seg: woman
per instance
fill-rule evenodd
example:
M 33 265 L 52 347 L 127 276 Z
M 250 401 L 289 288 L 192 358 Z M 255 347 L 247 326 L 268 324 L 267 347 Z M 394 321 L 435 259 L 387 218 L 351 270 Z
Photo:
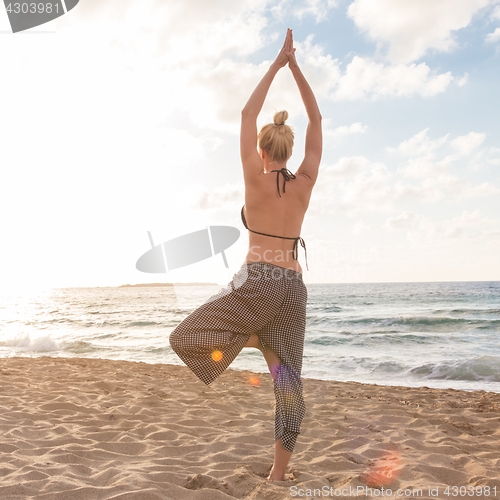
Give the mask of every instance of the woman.
M 276 401 L 275 424 L 275 456 L 268 480 L 284 480 L 286 468 L 291 457 L 305 412 L 301 378 L 307 296 L 307 290 L 302 280 L 302 269 L 297 259 L 299 242 L 305 249 L 304 241 L 299 236 L 302 224 L 317 177 L 322 151 L 321 115 L 313 93 L 296 61 L 292 33 L 289 28 L 281 51 L 250 97 L 242 112 L 240 146 L 245 186 L 245 204 L 241 213 L 243 223 L 249 231 L 249 250 L 244 264 L 223 292 L 211 298 L 189 316 L 171 333 L 170 342 L 173 349 L 201 380 L 208 384 L 217 378 L 231 363 L 243 347 L 257 348 L 263 353 L 272 376 Z M 266 125 L 257 135 L 257 119 L 271 84 L 278 71 L 288 64 L 301 95 L 308 117 L 304 159 L 295 175 L 285 168 L 293 148 L 293 131 L 285 123 L 289 113 L 283 111 L 275 114 L 273 124 Z

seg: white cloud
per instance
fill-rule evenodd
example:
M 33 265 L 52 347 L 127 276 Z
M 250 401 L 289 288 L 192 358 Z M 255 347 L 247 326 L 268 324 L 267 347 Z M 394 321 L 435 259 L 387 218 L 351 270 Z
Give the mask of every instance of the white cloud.
M 304 42 L 294 44 L 297 49 L 296 54 L 302 66 L 304 74 L 307 75 L 308 80 L 317 97 L 330 97 L 332 91 L 337 84 L 341 76 L 341 72 L 338 59 L 332 59 L 332 55 L 324 53 L 324 48 L 318 44 L 313 44 L 313 35 L 309 35 Z
M 450 156 L 440 161 L 435 160 L 433 155 L 428 155 L 415 158 L 411 158 L 405 163 L 398 167 L 398 171 L 402 173 L 405 177 L 419 179 L 430 177 L 445 172 L 450 162 Z
M 360 219 L 356 221 L 356 222 L 352 227 L 351 232 L 353 235 L 357 235 L 369 232 L 371 230 L 372 226 L 373 225 L 368 224 L 362 220 Z
M 496 28 L 494 32 L 490 33 L 486 36 L 485 41 L 488 43 L 495 43 L 500 40 L 500 27 L 498 28 Z
M 403 211 L 399 216 L 395 217 L 389 217 L 385 222 L 383 227 L 390 231 L 411 229 L 417 227 L 421 219 L 420 216 L 408 211 Z
M 263 12 L 269 0 L 244 0 L 239 2 L 192 0 L 177 1 L 173 0 L 144 0 L 139 3 L 128 0 L 110 0 L 106 2 L 81 2 L 78 6 L 78 16 L 68 16 L 54 22 L 59 33 L 87 32 L 91 28 L 93 36 L 98 35 L 107 38 L 114 46 L 123 50 L 129 61 L 133 60 L 130 56 L 142 53 L 146 56 L 156 58 L 168 67 L 184 63 L 188 60 L 191 64 L 196 61 L 217 60 L 229 53 L 240 55 L 247 55 L 262 47 L 264 42 L 263 30 L 267 22 Z M 128 33 L 126 37 L 120 35 L 124 32 Z
M 321 181 L 315 187 L 315 195 L 311 201 L 312 212 L 324 213 L 329 210 L 339 210 L 351 216 L 358 213 L 374 211 L 386 211 L 392 208 L 394 199 L 398 197 L 395 186 L 391 185 L 391 174 L 386 166 L 379 162 L 373 162 L 362 156 L 355 157 L 342 157 L 335 164 L 320 168 Z
M 318 100 L 325 99 L 341 100 L 376 99 L 391 97 L 432 96 L 444 92 L 455 79 L 450 72 L 435 75 L 426 64 L 396 65 L 386 65 L 356 55 L 342 73 L 339 60 L 326 53 L 321 45 L 313 43 L 313 36 L 309 35 L 303 42 L 295 42 L 298 59 Z M 210 114 L 212 120 L 217 113 L 222 121 L 227 120 L 229 116 L 239 119 L 239 110 L 253 89 L 270 65 L 271 61 L 264 61 L 259 66 L 226 58 L 214 64 L 209 61 L 206 65 L 197 67 L 190 74 L 190 87 L 198 88 L 201 99 L 200 105 L 213 108 Z M 271 100 L 296 103 L 295 110 L 291 104 L 292 112 L 304 113 L 300 97 L 287 67 L 277 75 L 266 102 Z
M 500 20 L 500 5 L 497 5 L 492 12 L 490 17 L 494 20 Z
M 340 180 L 351 178 L 361 172 L 361 171 L 369 169 L 371 163 L 366 157 L 360 156 L 356 156 L 354 157 L 341 157 L 335 164 L 321 168 L 321 174 L 330 181 L 336 182 Z
M 431 140 L 427 135 L 429 128 L 426 128 L 409 139 L 401 142 L 396 149 L 389 147 L 385 149 L 390 152 L 398 152 L 406 156 L 421 155 L 426 155 L 433 154 L 435 150 L 439 148 L 447 142 L 449 134 L 435 140 Z
M 200 115 L 214 128 L 239 134 L 240 112 L 251 93 L 269 68 L 271 61 L 264 61 L 258 65 L 235 60 L 230 58 L 224 58 L 216 64 L 209 63 L 202 70 L 190 71 L 189 86 L 191 93 L 185 104 L 192 116 Z M 294 43 L 301 66 L 318 100 L 329 98 L 340 77 L 339 61 L 324 53 L 323 47 L 312 43 L 312 34 L 305 41 Z M 284 67 L 280 70 L 272 84 L 259 119 L 259 126 L 269 123 L 276 109 L 285 109 L 289 112 L 292 124 L 297 115 L 305 115 L 305 110 L 295 82 L 288 67 Z
M 370 97 L 374 99 L 386 97 L 409 97 L 415 95 L 432 96 L 445 91 L 454 78 L 450 72 L 434 75 L 425 63 L 408 65 L 400 64 L 388 66 L 360 56 L 355 56 L 348 65 L 345 72 L 341 77 L 334 94 L 336 100 L 352 100 Z
M 461 87 L 468 83 L 469 77 L 469 73 L 467 72 L 465 72 L 463 76 L 460 78 L 456 78 L 455 81 L 458 86 Z
M 288 0 L 283 0 L 277 5 L 272 7 L 271 10 L 274 16 L 282 20 L 291 14 L 292 16 L 301 20 L 308 16 L 314 17 L 317 23 L 326 20 L 330 10 L 337 7 L 339 3 L 338 0 L 303 0 L 293 4 Z
M 427 185 L 432 185 L 443 188 L 441 189 L 455 199 L 455 201 L 478 197 L 485 197 L 498 194 L 500 193 L 500 189 L 489 182 L 484 182 L 477 185 L 473 185 L 468 181 L 459 178 L 451 174 L 442 174 L 434 178 L 431 178 L 426 180 Z
M 470 163 L 471 169 L 476 171 L 485 169 L 488 170 L 492 166 L 500 166 L 500 148 L 491 147 L 493 148 L 489 148 L 483 149 L 475 153 Z
M 349 135 L 366 133 L 368 127 L 360 122 L 353 123 L 350 125 L 345 125 L 337 127 L 334 129 L 330 128 L 331 119 L 325 118 L 323 121 L 323 137 L 329 139 L 333 141 L 337 141 Z
M 338 0 L 307 0 L 303 3 L 301 3 L 301 7 L 294 9 L 294 15 L 300 19 L 301 19 L 307 15 L 315 16 L 316 22 L 320 22 L 326 19 L 328 14 L 329 10 L 338 6 Z
M 436 0 L 403 1 L 399 0 L 354 0 L 348 9 L 348 14 L 353 20 L 359 29 L 364 32 L 377 43 L 379 49 L 388 45 L 387 55 L 390 61 L 401 63 L 406 63 L 420 59 L 430 49 L 447 52 L 458 46 L 453 37 L 453 32 L 469 25 L 474 15 L 483 7 L 492 4 L 492 0 Z
M 363 156 L 342 157 L 335 164 L 320 167 L 320 180 L 315 188 L 315 196 L 310 206 L 311 212 L 315 215 L 331 213 L 337 211 L 343 212 L 350 216 L 365 212 L 386 212 L 392 209 L 402 200 L 420 203 L 434 203 L 443 201 L 455 203 L 474 198 L 491 196 L 500 194 L 500 188 L 489 182 L 475 183 L 448 171 L 452 162 L 469 153 L 483 141 L 483 134 L 471 133 L 457 138 L 450 143 L 447 135 L 434 141 L 428 138 L 426 129 L 391 150 L 406 155 L 416 154 L 395 171 L 391 171 L 384 163 L 374 162 Z M 450 145 L 461 150 L 459 154 L 447 155 L 437 160 L 435 153 L 441 147 Z M 393 224 L 410 221 L 406 213 L 405 219 L 391 222 Z
M 452 140 L 449 140 L 449 134 L 434 140 L 430 139 L 427 134 L 429 129 L 427 128 L 407 140 L 401 142 L 396 148 L 389 147 L 385 149 L 391 153 L 398 153 L 404 156 L 410 157 L 407 161 L 399 166 L 397 169 L 407 177 L 418 178 L 424 178 L 444 173 L 448 168 L 452 162 L 455 162 L 469 155 L 481 145 L 487 135 L 483 133 L 471 132 L 466 135 L 459 136 Z M 439 149 L 451 148 L 452 153 L 443 155 L 441 159 L 437 159 L 437 153 Z
M 202 184 L 199 183 L 189 186 L 185 193 L 186 197 L 190 202 L 190 206 L 194 209 L 199 209 L 204 211 L 223 208 L 227 208 L 233 210 L 239 207 L 244 203 L 244 186 L 240 183 L 220 185 L 208 189 Z
M 497 236 L 499 232 L 499 220 L 483 215 L 478 208 L 471 212 L 464 211 L 459 215 L 451 219 L 440 221 L 434 221 L 420 214 L 416 214 L 412 212 L 406 211 L 395 217 L 388 217 L 382 227 L 388 231 L 406 231 L 406 235 L 409 240 L 421 242 L 425 240 L 459 239 L 464 239 L 481 238 L 493 236 Z
M 460 155 L 467 155 L 482 144 L 485 138 L 486 134 L 482 133 L 471 132 L 464 136 L 459 136 L 451 141 L 451 145 L 457 149 Z

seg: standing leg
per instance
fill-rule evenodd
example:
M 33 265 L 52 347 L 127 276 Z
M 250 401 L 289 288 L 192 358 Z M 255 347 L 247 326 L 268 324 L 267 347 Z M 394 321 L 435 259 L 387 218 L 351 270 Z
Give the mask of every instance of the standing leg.
M 285 279 L 287 291 L 279 313 L 265 329 L 259 333 L 259 337 L 275 351 L 280 359 L 279 374 L 274 386 L 274 390 L 276 402 L 275 417 L 275 457 L 274 464 L 268 479 L 273 480 L 283 480 L 286 469 L 300 432 L 300 428 L 306 409 L 302 393 L 303 389 L 301 377 L 302 360 L 304 340 L 307 297 L 307 290 L 301 278 L 289 280 Z
M 281 437 L 275 443 L 274 463 L 269 475 L 267 479 L 273 481 L 281 481 L 285 480 L 285 472 L 292 454 L 292 452 L 284 449 L 282 444 Z

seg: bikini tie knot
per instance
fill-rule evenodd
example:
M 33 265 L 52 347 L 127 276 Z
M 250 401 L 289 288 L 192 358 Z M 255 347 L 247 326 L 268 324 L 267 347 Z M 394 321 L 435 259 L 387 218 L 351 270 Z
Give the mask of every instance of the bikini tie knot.
M 281 197 L 279 185 L 279 177 L 280 173 L 282 174 L 284 179 L 283 184 L 283 191 L 285 194 L 285 189 L 286 181 L 288 181 L 297 177 L 285 167 L 281 168 L 283 169 L 276 170 L 272 170 L 272 172 L 277 172 L 277 185 L 279 196 Z
M 292 252 L 293 259 L 297 261 L 298 259 L 298 244 L 299 242 L 303 249 L 304 248 L 305 253 L 306 265 L 307 271 L 308 269 L 307 256 L 307 252 L 305 242 L 302 237 L 299 237 L 295 239 L 295 240 L 293 248 L 293 254 Z

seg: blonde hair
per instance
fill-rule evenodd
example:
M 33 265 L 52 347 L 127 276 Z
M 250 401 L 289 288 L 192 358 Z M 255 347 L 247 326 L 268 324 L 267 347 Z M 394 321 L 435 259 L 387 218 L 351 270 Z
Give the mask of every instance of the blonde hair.
M 288 118 L 288 111 L 280 111 L 274 114 L 273 121 L 274 123 L 263 126 L 258 135 L 258 146 L 267 153 L 271 161 L 286 161 L 291 157 L 294 140 L 294 133 L 291 127 L 284 124 Z

